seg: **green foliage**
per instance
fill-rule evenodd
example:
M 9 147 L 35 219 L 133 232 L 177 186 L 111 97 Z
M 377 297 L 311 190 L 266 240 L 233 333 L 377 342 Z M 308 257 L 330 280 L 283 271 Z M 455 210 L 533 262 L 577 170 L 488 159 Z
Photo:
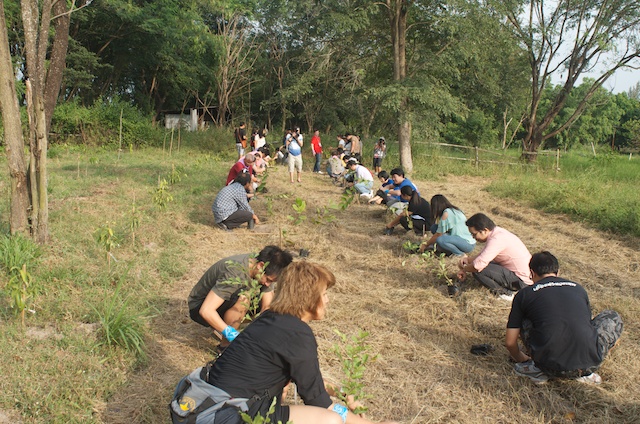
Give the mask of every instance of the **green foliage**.
M 135 354 L 141 360 L 146 359 L 145 344 L 144 339 L 146 320 L 149 314 L 149 310 L 141 310 L 130 305 L 131 297 L 122 297 L 121 290 L 125 279 L 121 279 L 116 286 L 115 290 L 111 296 L 105 296 L 103 303 L 97 307 L 90 305 L 96 315 L 100 330 L 99 335 L 101 340 L 99 344 L 113 347 L 117 346 Z
M 294 225 L 298 225 L 306 220 L 307 218 L 305 214 L 306 210 L 306 201 L 300 198 L 296 198 L 295 202 L 292 206 L 295 213 L 295 216 L 288 215 L 288 219 L 292 221 Z
M 119 247 L 119 240 L 111 226 L 115 223 L 105 223 L 94 232 L 94 237 L 98 245 L 104 249 L 109 268 L 110 269 L 111 264 L 112 252 L 115 248 Z
M 418 252 L 420 248 L 420 244 L 418 243 L 413 242 L 410 240 L 406 240 L 402 245 L 403 250 L 411 254 L 416 253 Z
M 30 269 L 34 267 L 38 258 L 42 255 L 42 249 L 30 239 L 18 234 L 11 236 L 3 233 L 0 237 L 0 265 L 9 276 L 18 270 L 22 269 L 25 265 Z
M 11 301 L 11 308 L 18 314 L 20 314 L 23 327 L 24 325 L 24 312 L 27 306 L 27 301 L 30 297 L 31 276 L 26 267 L 26 264 L 23 264 L 22 268 L 18 269 L 14 267 L 11 272 L 11 276 L 7 285 L 7 289 L 9 293 Z
M 135 235 L 137 230 L 140 226 L 140 212 L 136 205 L 134 198 L 131 209 L 129 213 L 129 228 L 131 236 L 132 245 L 135 245 Z
M 152 198 L 153 203 L 157 206 L 162 210 L 165 210 L 168 204 L 174 200 L 172 195 L 169 190 L 169 184 L 165 178 L 159 180 L 158 185 L 154 191 Z
M 237 277 L 221 282 L 221 284 L 236 285 L 243 288 L 239 296 L 244 296 L 248 302 L 242 305 L 248 310 L 244 319 L 250 321 L 260 313 L 260 304 L 262 297 L 262 290 L 263 286 L 260 282 L 260 280 L 264 275 L 264 269 L 268 266 L 268 262 L 263 265 L 263 270 L 258 273 L 254 278 L 246 278 L 245 276 Z M 243 275 L 248 273 L 243 264 L 232 261 L 227 261 L 226 264 L 231 268 L 237 269 L 239 275 Z
M 277 397 L 274 397 L 271 403 L 268 411 L 266 417 L 262 417 L 262 415 L 258 413 L 255 418 L 251 418 L 247 413 L 241 411 L 239 412 L 243 423 L 250 424 L 268 424 L 272 422 L 271 417 L 275 411 L 276 401 L 277 403 Z M 285 424 L 293 424 L 290 420 Z M 278 424 L 283 424 L 279 419 Z
M 331 202 L 329 205 L 326 205 L 316 209 L 316 215 L 313 221 L 316 224 L 325 224 L 333 222 L 337 219 L 331 212 L 333 210 L 337 210 L 339 207 Z
M 363 379 L 367 364 L 371 361 L 377 359 L 377 355 L 370 356 L 368 352 L 369 346 L 365 344 L 367 338 L 370 334 L 365 331 L 361 331 L 356 335 L 349 337 L 337 330 L 333 330 L 341 339 L 342 345 L 334 345 L 333 350 L 340 361 L 344 377 L 341 381 L 341 389 L 337 396 L 344 402 L 347 403 L 347 397 L 352 396 L 356 401 L 365 399 L 369 397 L 364 390 Z M 356 414 L 361 414 L 367 411 L 367 407 L 360 407 L 353 411 Z
M 86 107 L 74 102 L 63 103 L 56 107 L 52 121 L 52 130 L 58 140 L 104 146 L 117 146 L 119 142 L 120 121 L 121 111 L 123 116 L 122 129 L 123 143 L 136 146 L 158 145 L 161 141 L 159 132 L 152 127 L 152 117 L 143 113 L 134 106 L 117 98 L 96 102 L 92 107 Z
M 181 181 L 183 177 L 186 177 L 187 175 L 181 167 L 176 168 L 174 163 L 173 165 L 172 163 L 172 170 L 168 178 L 170 185 L 173 185 Z
M 340 210 L 345 210 L 352 204 L 355 199 L 357 192 L 353 187 L 349 187 L 347 188 L 346 188 L 340 199 L 339 205 L 338 206 Z

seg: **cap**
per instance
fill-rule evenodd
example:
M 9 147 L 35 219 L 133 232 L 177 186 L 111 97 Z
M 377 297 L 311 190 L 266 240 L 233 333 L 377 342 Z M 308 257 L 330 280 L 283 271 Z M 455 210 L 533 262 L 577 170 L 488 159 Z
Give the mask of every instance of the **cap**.
M 385 138 L 384 137 L 380 137 L 379 140 L 381 141 L 385 141 L 386 142 Z

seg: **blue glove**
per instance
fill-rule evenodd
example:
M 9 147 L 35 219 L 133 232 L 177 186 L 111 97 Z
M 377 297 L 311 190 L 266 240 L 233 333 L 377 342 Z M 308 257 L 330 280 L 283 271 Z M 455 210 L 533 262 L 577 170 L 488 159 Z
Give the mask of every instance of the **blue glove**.
M 234 340 L 239 334 L 237 330 L 230 326 L 228 326 L 222 331 L 222 335 L 230 342 Z

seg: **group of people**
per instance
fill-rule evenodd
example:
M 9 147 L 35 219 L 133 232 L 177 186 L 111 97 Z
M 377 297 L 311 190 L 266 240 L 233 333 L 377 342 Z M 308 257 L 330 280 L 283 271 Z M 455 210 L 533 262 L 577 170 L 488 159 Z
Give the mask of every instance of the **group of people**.
M 520 238 L 495 224 L 486 214 L 477 213 L 467 218 L 461 209 L 439 193 L 426 201 L 401 168 L 376 172 L 381 188 L 373 192 L 373 175 L 355 155 L 345 154 L 341 145 L 333 149 L 327 170 L 333 178 L 342 163 L 341 177 L 347 179 L 350 174 L 353 188 L 374 204 L 383 204 L 394 212 L 393 218 L 385 227 L 385 234 L 391 235 L 397 224 L 423 238 L 420 249 L 458 257 L 458 280 L 463 281 L 468 274 L 501 298 L 512 303 L 506 326 L 505 345 L 514 363 L 514 372 L 540 384 L 552 378 L 575 379 L 582 382 L 601 383 L 601 378 L 596 372 L 609 350 L 615 346 L 624 328 L 618 312 L 607 310 L 592 318 L 588 295 L 582 286 L 559 276 L 558 259 L 548 251 L 531 254 Z M 315 423 L 369 423 L 366 419 L 352 412 L 360 404 L 352 401 L 345 406 L 331 400 L 341 389 L 323 380 L 318 362 L 317 344 L 308 322 L 324 318 L 328 302 L 326 293 L 335 283 L 335 275 L 326 267 L 306 261 L 293 261 L 292 255 L 275 246 L 266 246 L 257 255 L 243 254 L 222 259 L 208 269 L 190 293 L 188 303 L 191 319 L 220 333 L 219 356 L 207 371 L 206 381 L 230 398 L 257 399 L 247 411 L 252 417 L 266 414 L 273 398 L 277 398 L 271 421 Z M 249 203 L 255 170 L 256 157 L 254 152 L 241 157 L 230 172 L 231 181 L 218 195 L 214 204 L 215 221 L 232 229 L 238 222 L 259 223 Z M 295 129 L 285 141 L 292 183 L 295 169 L 300 174 L 296 152 L 305 144 Z M 304 405 L 282 405 L 282 399 L 290 382 L 295 382 Z M 237 407 L 221 408 L 218 414 L 233 423 L 239 423 Z M 318 172 L 322 152 L 318 132 L 312 144 Z M 239 328 L 249 313 L 260 313 L 241 333 Z M 478 243 L 484 244 L 479 253 L 469 256 Z M 224 209 L 230 203 L 236 203 L 238 210 Z

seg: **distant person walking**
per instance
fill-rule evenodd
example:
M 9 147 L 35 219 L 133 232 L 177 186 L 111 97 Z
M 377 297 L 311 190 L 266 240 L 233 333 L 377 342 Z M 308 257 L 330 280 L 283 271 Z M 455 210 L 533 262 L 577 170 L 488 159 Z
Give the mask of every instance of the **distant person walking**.
M 246 124 L 243 121 L 238 128 L 236 128 L 234 132 L 236 148 L 239 160 L 245 153 L 245 150 L 247 146 Z
M 315 158 L 315 162 L 313 172 L 316 173 L 322 174 L 321 168 L 322 154 L 323 153 L 322 146 L 318 130 L 315 130 L 311 142 L 312 151 Z
M 302 155 L 303 137 L 300 133 L 300 129 L 296 128 L 291 134 L 291 135 L 286 141 L 286 146 L 288 153 L 288 161 L 290 177 L 290 182 L 294 183 L 294 171 L 297 171 L 297 182 L 301 182 L 302 165 L 303 165 Z
M 378 141 L 374 146 L 373 159 L 373 165 L 374 171 L 376 175 L 381 172 L 382 168 L 382 160 L 386 155 L 386 141 L 384 137 L 380 137 Z

